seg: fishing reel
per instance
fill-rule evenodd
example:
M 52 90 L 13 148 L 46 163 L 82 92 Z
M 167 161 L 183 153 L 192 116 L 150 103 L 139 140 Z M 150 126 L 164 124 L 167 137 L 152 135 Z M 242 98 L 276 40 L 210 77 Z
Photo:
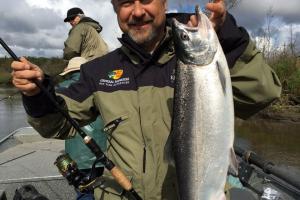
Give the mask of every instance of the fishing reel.
M 79 191 L 83 193 L 91 191 L 98 185 L 99 185 L 99 181 L 96 176 L 94 178 L 90 175 L 86 175 L 81 172 L 78 168 L 77 163 L 73 160 L 71 158 L 68 154 L 63 154 L 59 156 L 58 156 L 55 162 L 54 163 L 57 167 L 59 171 L 68 181 L 69 185 L 73 185 L 75 188 L 79 189 Z M 92 168 L 91 173 L 91 175 L 93 170 Z

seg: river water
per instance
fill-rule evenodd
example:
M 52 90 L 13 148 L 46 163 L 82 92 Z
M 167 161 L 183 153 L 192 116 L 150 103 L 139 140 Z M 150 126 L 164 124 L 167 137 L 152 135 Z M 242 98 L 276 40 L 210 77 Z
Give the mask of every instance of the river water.
M 300 179 L 300 123 L 285 123 L 257 120 L 245 121 L 237 120 L 235 127 L 236 137 L 235 142 L 240 146 L 253 151 L 257 153 L 261 157 L 273 162 L 274 164 L 297 171 Z
M 15 89 L 7 87 L 3 88 L 4 87 L 0 87 L 0 140 L 11 132 L 21 127 L 28 126 L 28 125 L 25 119 L 26 115 L 22 104 L 21 103 L 21 95 L 18 93 L 16 94 L 17 91 Z
M 255 152 L 262 157 L 268 159 L 276 164 L 296 170 L 300 172 L 300 124 L 297 124 L 260 121 L 245 121 L 237 120 L 235 128 L 236 134 L 236 138 L 235 140 L 236 144 L 247 149 Z M 23 106 L 22 106 L 20 94 L 14 95 L 17 91 L 12 88 L 0 88 L 0 140 L 14 130 L 21 127 L 28 126 Z M 9 98 L 5 97 L 13 96 Z

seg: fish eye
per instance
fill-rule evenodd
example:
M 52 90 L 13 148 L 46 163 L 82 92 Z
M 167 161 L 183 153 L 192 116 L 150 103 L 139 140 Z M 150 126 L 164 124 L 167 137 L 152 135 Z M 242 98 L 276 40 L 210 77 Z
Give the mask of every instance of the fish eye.
M 187 33 L 183 32 L 180 34 L 181 39 L 187 41 L 185 40 L 189 40 L 189 37 Z

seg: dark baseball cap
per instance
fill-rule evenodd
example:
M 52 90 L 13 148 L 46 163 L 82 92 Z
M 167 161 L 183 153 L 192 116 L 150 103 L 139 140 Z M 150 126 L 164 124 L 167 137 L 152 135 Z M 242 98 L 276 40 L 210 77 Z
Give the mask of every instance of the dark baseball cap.
M 64 22 L 68 22 L 70 21 L 75 17 L 80 14 L 84 14 L 84 12 L 82 11 L 83 10 L 77 7 L 76 7 L 69 9 L 67 12 L 67 16 L 64 20 Z

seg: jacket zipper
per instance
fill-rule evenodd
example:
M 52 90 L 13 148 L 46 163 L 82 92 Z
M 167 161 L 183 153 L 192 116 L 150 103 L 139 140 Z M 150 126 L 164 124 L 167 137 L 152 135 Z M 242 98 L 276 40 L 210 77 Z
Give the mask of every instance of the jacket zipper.
M 127 117 L 121 117 L 119 118 L 118 118 L 112 121 L 106 125 L 103 129 L 104 132 L 110 132 L 116 128 L 117 128 L 118 125 L 123 121 L 127 119 Z
M 145 173 L 146 173 L 146 153 L 147 153 L 146 149 L 146 145 L 142 129 L 141 118 L 140 106 L 139 108 L 140 123 L 140 126 L 143 139 L 144 144 L 143 151 L 143 165 L 142 172 Z
M 144 146 L 143 159 L 143 173 L 147 172 L 146 171 L 146 149 Z

